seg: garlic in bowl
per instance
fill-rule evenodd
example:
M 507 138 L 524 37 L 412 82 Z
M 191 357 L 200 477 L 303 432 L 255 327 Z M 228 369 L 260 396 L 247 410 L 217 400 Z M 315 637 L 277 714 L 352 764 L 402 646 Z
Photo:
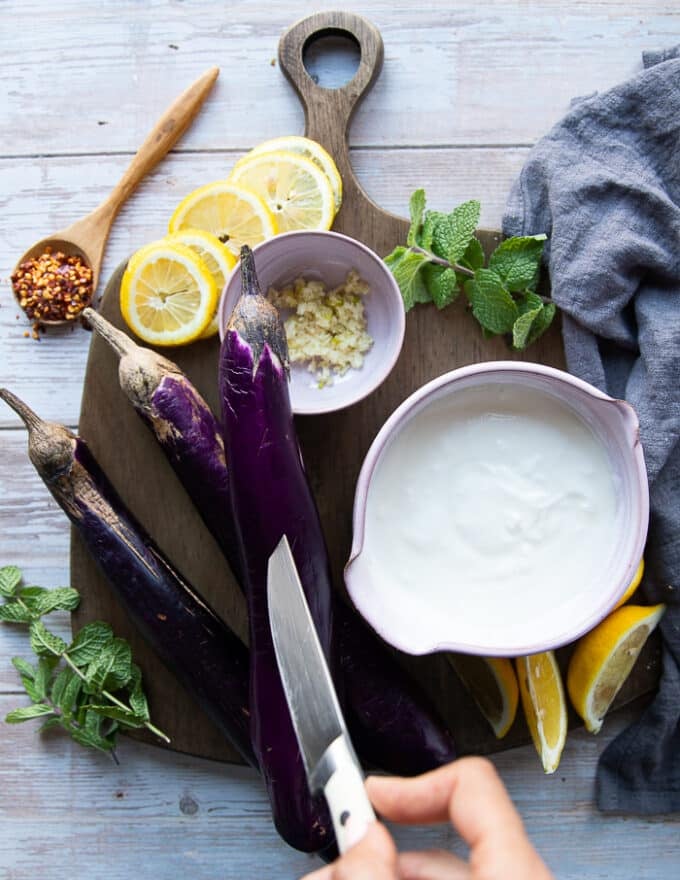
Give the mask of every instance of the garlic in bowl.
M 359 611 L 385 640 L 408 653 L 421 654 L 442 650 L 511 657 L 544 651 L 572 641 L 593 627 L 613 608 L 631 579 L 642 554 L 648 523 L 648 490 L 636 415 L 628 404 L 611 399 L 583 381 L 553 368 L 518 362 L 493 362 L 458 369 L 430 382 L 410 396 L 385 423 L 366 456 L 357 485 L 354 510 L 354 544 L 345 572 L 346 587 Z
M 392 274 L 378 255 L 359 242 L 340 233 L 305 230 L 278 235 L 256 246 L 253 251 L 261 289 L 280 309 L 287 333 L 291 358 L 291 404 L 295 414 L 315 414 L 339 410 L 359 401 L 373 391 L 389 374 L 400 352 L 404 337 L 405 317 L 401 295 Z M 218 317 L 221 338 L 241 291 L 241 277 L 237 266 L 228 278 L 219 306 Z

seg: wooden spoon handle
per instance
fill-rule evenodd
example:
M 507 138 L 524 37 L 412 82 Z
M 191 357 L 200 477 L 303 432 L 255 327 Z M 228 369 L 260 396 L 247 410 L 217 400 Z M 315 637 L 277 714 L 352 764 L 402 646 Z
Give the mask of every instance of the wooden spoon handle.
M 354 175 L 349 155 L 348 132 L 351 119 L 360 102 L 379 75 L 383 60 L 383 42 L 379 31 L 365 19 L 349 12 L 320 12 L 303 19 L 291 26 L 280 39 L 278 51 L 279 65 L 299 96 L 304 108 L 307 136 L 322 144 L 333 157 L 343 180 L 343 206 L 334 223 L 334 229 L 360 238 L 371 246 L 383 252 L 391 247 L 387 238 L 394 238 L 397 233 L 390 233 L 383 242 L 383 234 L 372 239 L 372 233 L 387 216 L 395 221 L 395 230 L 401 232 L 404 221 L 380 209 L 365 193 Z M 304 66 L 304 50 L 316 39 L 328 35 L 344 36 L 355 42 L 360 50 L 360 63 L 355 75 L 348 83 L 337 89 L 324 88 L 315 83 Z M 351 204 L 351 216 L 346 207 Z

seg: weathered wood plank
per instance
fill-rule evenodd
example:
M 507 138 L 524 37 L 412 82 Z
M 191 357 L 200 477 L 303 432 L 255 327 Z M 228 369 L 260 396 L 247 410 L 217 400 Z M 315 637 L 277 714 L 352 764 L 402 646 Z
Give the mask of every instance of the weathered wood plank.
M 151 865 L 154 878 L 172 880 L 188 870 L 195 880 L 252 877 L 296 877 L 315 866 L 315 860 L 289 850 L 275 835 L 262 787 L 252 771 L 170 753 L 124 739 L 119 748 L 120 766 L 116 767 L 107 757 L 82 749 L 57 733 L 41 738 L 30 724 L 4 728 L 4 754 L 13 758 L 0 763 L 0 825 L 0 865 L 13 880 L 55 879 L 63 875 L 100 876 L 104 864 L 108 880 L 125 880 L 140 873 L 141 865 Z M 561 880 L 637 877 L 641 880 L 669 880 L 677 875 L 677 822 L 626 818 L 606 819 L 592 808 L 592 782 L 596 761 L 605 743 L 623 725 L 620 717 L 598 738 L 581 733 L 571 735 L 557 775 L 544 777 L 530 747 L 497 756 L 494 761 L 522 813 L 532 839 Z M 396 832 L 401 848 L 450 847 L 462 853 L 462 844 L 447 828 L 413 828 Z M 15 705 L 13 697 L 0 697 L 0 715 Z
M 3 4 L 1 91 L 3 95 L 2 129 L 8 155 L 135 151 L 153 120 L 204 68 L 220 63 L 224 73 L 197 122 L 182 142 L 181 149 L 243 148 L 262 139 L 301 129 L 301 108 L 273 62 L 281 33 L 297 18 L 310 12 L 309 7 L 278 0 L 264 4 L 233 4 L 218 11 L 209 1 L 154 5 L 132 2 L 88 4 L 72 0 L 51 6 L 14 0 Z M 361 4 L 361 13 L 382 31 L 386 51 L 384 73 L 358 112 L 352 135 L 355 144 L 530 144 L 564 113 L 572 97 L 609 87 L 638 68 L 641 49 L 672 45 L 680 36 L 680 23 L 675 2 L 575 2 L 566 7 L 556 0 L 524 4 L 493 0 L 482 5 L 453 4 L 440 0 L 424 5 L 401 6 L 370 0 Z M 317 2 L 317 9 L 335 8 L 336 2 Z M 247 89 L 240 72 L 248 65 Z
M 498 228 L 507 194 L 526 157 L 527 149 L 378 150 L 354 150 L 354 164 L 359 180 L 371 197 L 388 210 L 406 216 L 411 190 L 421 185 L 426 188 L 433 208 L 446 209 L 470 197 L 482 200 L 482 225 Z M 121 156 L 0 160 L 0 207 L 13 222 L 4 226 L 0 242 L 0 266 L 6 271 L 33 240 L 67 224 L 92 209 L 107 193 L 124 169 L 127 159 Z M 17 309 L 6 277 L 0 287 L 0 382 L 28 401 L 45 418 L 77 422 L 89 335 L 80 328 L 52 328 L 39 344 L 22 336 L 29 325 Z M 241 153 L 172 154 L 141 186 L 115 222 L 105 257 L 100 293 L 116 265 L 140 245 L 165 233 L 167 221 L 178 201 L 196 186 L 225 176 Z M 0 427 L 17 426 L 18 420 L 4 404 L 0 408 Z

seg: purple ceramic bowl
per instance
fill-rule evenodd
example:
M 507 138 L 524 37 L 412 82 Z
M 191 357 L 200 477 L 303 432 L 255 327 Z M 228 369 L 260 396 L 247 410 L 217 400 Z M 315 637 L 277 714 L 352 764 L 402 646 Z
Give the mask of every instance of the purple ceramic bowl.
M 383 382 L 393 368 L 402 347 L 405 325 L 405 316 L 402 298 L 394 278 L 382 259 L 365 245 L 345 235 L 327 231 L 297 231 L 278 235 L 253 248 L 257 273 L 263 294 L 271 287 L 280 288 L 300 277 L 322 280 L 329 289 L 343 284 L 349 271 L 354 268 L 371 288 L 364 300 L 368 332 L 374 340 L 372 347 L 365 355 L 362 369 L 349 369 L 343 376 L 335 377 L 332 384 L 319 388 L 317 381 L 304 365 L 291 365 L 291 403 L 295 414 L 318 414 L 342 409 L 363 399 Z M 218 309 L 220 339 L 241 292 L 240 268 L 237 264 L 227 280 Z
M 366 455 L 356 487 L 353 517 L 353 547 L 344 573 L 349 594 L 360 613 L 389 644 L 408 653 L 418 655 L 447 650 L 482 655 L 515 657 L 552 649 L 576 639 L 594 627 L 613 609 L 631 581 L 642 556 L 647 533 L 649 509 L 648 487 L 637 417 L 630 404 L 610 398 L 594 387 L 565 372 L 538 364 L 500 361 L 469 366 L 450 372 L 424 385 L 403 402 L 387 420 Z M 492 626 L 483 619 L 477 601 L 468 611 L 463 600 L 461 611 L 454 616 L 434 602 L 426 602 L 422 584 L 413 583 L 413 596 L 407 595 L 411 609 L 403 608 L 376 569 L 374 549 L 365 543 L 367 501 L 373 477 L 386 450 L 406 424 L 415 419 L 428 405 L 466 388 L 500 382 L 524 386 L 555 398 L 587 425 L 603 445 L 616 493 L 616 501 L 612 545 L 601 549 L 607 560 L 602 575 L 594 576 L 591 583 L 581 584 L 578 602 L 565 595 L 565 603 L 537 609 L 536 620 L 513 620 L 510 613 Z M 389 517 L 408 517 L 408 511 L 390 509 Z M 453 576 L 450 588 L 465 590 L 467 585 L 457 585 Z M 450 566 L 455 574 L 455 559 Z

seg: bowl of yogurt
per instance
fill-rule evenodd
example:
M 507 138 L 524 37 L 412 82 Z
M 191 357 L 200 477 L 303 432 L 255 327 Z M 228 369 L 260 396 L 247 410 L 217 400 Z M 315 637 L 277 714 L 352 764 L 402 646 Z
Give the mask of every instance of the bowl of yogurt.
M 473 365 L 446 374 L 419 388 L 388 418 L 366 455 L 356 487 L 353 517 L 353 548 L 344 572 L 348 591 L 359 612 L 388 643 L 416 655 L 446 650 L 493 656 L 519 656 L 551 649 L 572 641 L 591 629 L 615 606 L 633 576 L 643 552 L 649 517 L 648 487 L 637 417 L 631 406 L 562 371 L 537 364 L 504 361 Z

